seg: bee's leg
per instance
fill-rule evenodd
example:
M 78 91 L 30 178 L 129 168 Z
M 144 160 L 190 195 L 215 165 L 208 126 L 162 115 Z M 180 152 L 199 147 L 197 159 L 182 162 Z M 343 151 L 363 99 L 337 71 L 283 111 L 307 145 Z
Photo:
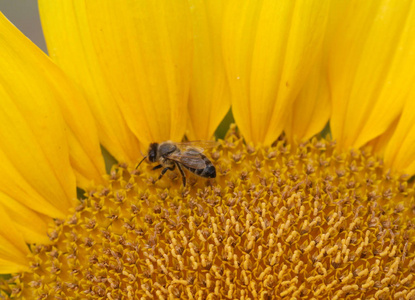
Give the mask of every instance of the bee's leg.
M 159 176 L 157 180 L 160 180 L 162 177 L 167 171 L 168 170 L 174 170 L 175 166 L 174 164 L 172 167 L 167 167 L 162 170 L 160 175 Z M 157 169 L 159 168 L 157 165 Z M 161 165 L 160 166 L 161 168 Z
M 160 164 L 152 168 L 152 170 L 156 170 L 157 169 L 162 168 L 162 165 Z
M 186 184 L 186 178 L 185 174 L 182 169 L 180 165 L 181 164 L 175 163 L 177 166 L 181 174 L 183 182 L 183 185 L 185 188 Z

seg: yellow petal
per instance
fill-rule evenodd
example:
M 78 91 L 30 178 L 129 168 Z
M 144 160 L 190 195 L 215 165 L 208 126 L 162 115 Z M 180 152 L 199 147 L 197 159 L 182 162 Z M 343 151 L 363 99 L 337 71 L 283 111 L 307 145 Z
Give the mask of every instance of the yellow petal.
M 56 68 L 50 60 L 43 61 L 50 71 L 48 79 L 50 79 L 49 84 L 55 88 L 58 95 L 57 100 L 63 116 L 66 125 L 65 129 L 68 141 L 70 161 L 75 173 L 77 181 L 77 186 L 86 189 L 96 184 L 104 184 L 103 176 L 105 173 L 105 166 L 100 146 L 96 124 L 86 101 L 84 94 L 62 73 L 60 69 Z
M 232 108 L 236 122 L 246 140 L 268 144 L 276 140 L 283 129 L 286 121 L 287 111 L 298 94 L 316 61 L 317 55 L 320 51 L 328 17 L 328 1 L 284 1 L 266 0 L 260 1 L 236 0 L 230 2 L 225 15 L 223 40 L 224 46 L 224 56 L 232 97 Z
M 141 156 L 136 139 L 131 133 L 126 124 L 142 143 L 169 139 L 180 140 L 184 133 L 187 120 L 187 108 L 191 69 L 191 33 L 190 14 L 187 1 L 108 1 L 97 0 L 79 1 L 51 1 L 41 0 L 40 5 L 41 16 L 50 55 L 66 72 L 84 88 L 89 97 L 94 115 L 98 120 L 102 143 L 116 158 L 123 160 L 136 160 Z
M 222 53 L 222 24 L 224 8 L 225 5 L 223 1 L 212 1 L 190 0 L 192 21 L 193 21 L 193 42 L 194 46 L 193 61 L 193 71 L 190 91 L 189 110 L 191 129 L 187 134 L 190 139 L 197 140 L 206 140 L 212 138 L 216 129 L 230 108 L 230 92 L 226 77 Z
M 23 238 L 26 243 L 41 243 L 45 244 L 50 241 L 47 235 L 48 231 L 48 224 L 53 224 L 53 219 L 44 215 L 37 213 L 8 196 L 2 192 L 0 192 L 0 206 L 2 205 L 12 221 L 17 231 L 21 234 Z M 4 224 L 3 220 L 1 224 Z
M 414 100 L 415 92 L 413 92 L 408 96 L 408 100 L 406 101 L 402 115 L 398 122 L 398 124 L 392 136 L 387 144 L 384 156 L 385 165 L 390 168 L 406 174 L 413 175 L 415 174 L 415 102 Z
M 391 124 L 384 133 L 367 143 L 367 145 L 372 152 L 375 153 L 380 156 L 384 157 L 385 152 L 388 145 L 391 139 L 395 132 L 397 127 L 400 120 L 401 115 L 399 115 Z
M 384 1 L 373 1 L 333 2 L 337 4 L 342 3 L 341 7 L 334 6 L 333 15 L 337 22 L 329 27 L 334 28 L 328 37 L 329 53 L 328 67 L 333 109 L 330 123 L 333 135 L 340 147 L 359 147 L 385 132 L 400 113 L 409 90 L 415 80 L 415 9 L 414 1 Z
M 14 199 L 36 211 L 52 217 L 63 217 L 68 210 L 73 204 L 76 194 L 75 178 L 70 164 L 64 123 L 56 99 L 59 95 L 44 77 L 48 72 L 46 64 L 37 65 L 36 54 L 30 50 L 29 43 L 1 14 L 0 19 L 0 90 L 1 105 L 0 110 L 0 160 L 2 164 L 2 175 L 0 179 L 0 190 Z
M 286 126 L 286 130 L 287 137 L 291 140 L 307 140 L 322 130 L 329 120 L 331 109 L 329 90 L 325 69 L 323 67 L 323 62 L 321 59 L 313 68 L 310 75 L 307 79 L 304 87 L 302 88 L 293 105 L 289 119 Z
M 14 101 L 20 101 L 25 105 L 29 102 L 38 109 L 42 109 L 40 105 L 36 107 L 41 98 L 45 98 L 45 105 L 50 105 L 47 103 L 57 101 L 62 114 L 51 111 L 50 114 L 55 114 L 54 118 L 58 119 L 63 117 L 66 135 L 69 142 L 69 149 L 70 161 L 77 173 L 78 185 L 84 188 L 88 186 L 92 179 L 96 183 L 103 183 L 102 176 L 106 171 L 101 153 L 96 129 L 92 115 L 83 95 L 71 81 L 52 63 L 48 57 L 26 38 L 3 17 L 0 22 L 2 43 L 0 47 L 2 54 L 0 65 L 3 72 L 1 76 L 10 98 Z M 54 147 L 59 148 L 58 140 L 54 141 L 52 136 L 51 141 Z M 31 113 L 37 113 L 29 108 L 25 108 Z M 42 131 L 41 135 L 48 135 Z
M 16 229 L 11 219 L 2 206 L 0 204 L 0 218 L 2 222 L 0 229 L 0 274 L 8 274 L 12 273 L 21 272 L 27 270 L 29 266 L 29 261 L 27 258 L 28 253 L 29 255 L 29 250 L 24 241 L 20 233 Z

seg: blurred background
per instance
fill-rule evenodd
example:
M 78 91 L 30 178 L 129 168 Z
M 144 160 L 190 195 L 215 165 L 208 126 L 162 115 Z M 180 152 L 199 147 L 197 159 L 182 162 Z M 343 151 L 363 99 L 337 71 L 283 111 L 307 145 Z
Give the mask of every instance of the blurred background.
M 42 32 L 41 25 L 39 17 L 38 9 L 36 0 L 0 0 L 0 11 L 18 28 L 41 49 L 46 52 L 46 46 L 44 38 Z

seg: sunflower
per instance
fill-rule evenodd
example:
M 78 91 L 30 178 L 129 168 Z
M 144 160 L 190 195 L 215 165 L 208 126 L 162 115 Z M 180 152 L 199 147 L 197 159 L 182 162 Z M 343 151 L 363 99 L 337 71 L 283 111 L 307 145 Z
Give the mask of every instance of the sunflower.
M 414 1 L 275 1 L 271 0 L 187 1 L 106 0 L 60 1 L 39 0 L 39 8 L 50 57 L 42 53 L 2 15 L 0 19 L 0 121 L 2 174 L 0 181 L 0 273 L 5 275 L 0 280 L 0 298 L 47 299 L 304 299 L 308 298 L 337 299 L 415 299 L 415 201 L 411 176 L 415 174 L 415 106 L 413 84 L 415 77 L 415 10 Z M 211 139 L 230 107 L 235 121 L 218 145 L 203 152 L 216 167 L 216 179 L 200 178 L 188 172 L 188 184 L 184 187 L 178 173 L 170 171 L 158 181 L 159 174 L 148 161 L 137 167 L 151 142 Z M 105 165 L 102 151 L 110 153 L 117 162 Z

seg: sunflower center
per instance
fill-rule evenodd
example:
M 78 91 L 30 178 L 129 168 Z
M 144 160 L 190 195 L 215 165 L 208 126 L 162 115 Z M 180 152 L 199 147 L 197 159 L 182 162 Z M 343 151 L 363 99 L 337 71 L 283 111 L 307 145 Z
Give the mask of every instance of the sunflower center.
M 256 147 L 245 145 L 237 133 L 231 130 L 221 145 L 207 155 L 216 166 L 217 179 L 205 179 L 188 174 L 188 186 L 183 188 L 179 173 L 169 172 L 162 180 L 155 182 L 160 170 L 151 170 L 153 166 L 144 163 L 136 171 L 132 166 L 122 165 L 114 167 L 107 187 L 101 190 L 90 192 L 71 216 L 55 228 L 53 245 L 33 247 L 32 271 L 17 275 L 2 285 L 14 297 L 64 299 L 68 298 L 149 299 L 157 298 L 204 299 L 228 299 L 315 298 L 333 299 L 365 297 L 415 299 L 415 238 L 413 204 L 413 190 L 404 178 L 385 174 L 381 162 L 364 151 L 336 152 L 333 142 L 317 139 L 291 147 L 281 140 L 275 147 Z

